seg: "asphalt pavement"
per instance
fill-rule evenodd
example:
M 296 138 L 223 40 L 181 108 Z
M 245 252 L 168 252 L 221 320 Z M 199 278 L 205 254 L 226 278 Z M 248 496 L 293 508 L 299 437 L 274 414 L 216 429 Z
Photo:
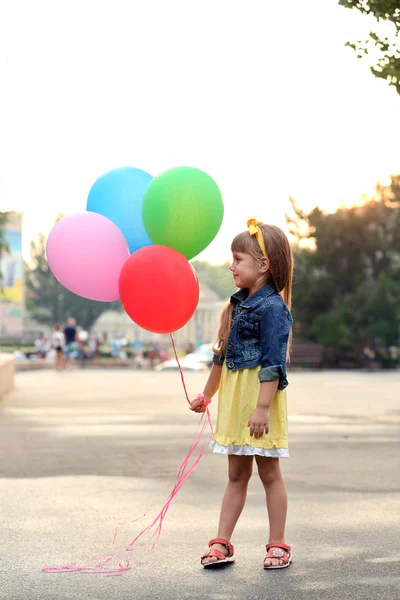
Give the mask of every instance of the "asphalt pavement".
M 211 537 L 215 537 L 221 499 L 226 481 L 227 459 L 208 450 L 169 507 L 158 543 L 151 557 L 134 556 L 131 569 L 119 577 L 81 573 L 43 574 L 42 566 L 74 562 L 87 565 L 92 556 L 105 556 L 124 547 L 157 515 L 172 489 L 180 464 L 194 440 L 199 416 L 189 412 L 178 372 L 78 369 L 62 373 L 47 371 L 18 373 L 16 389 L 0 402 L 0 600 L 139 600 L 143 599 L 240 600 L 270 598 L 276 600 L 335 599 L 400 600 L 400 372 L 291 372 L 289 380 L 289 434 L 291 458 L 281 461 L 289 496 L 287 542 L 292 544 L 294 559 L 288 570 L 268 571 L 263 570 L 264 545 L 267 540 L 267 521 L 263 489 L 255 471 L 249 487 L 248 499 L 232 540 L 235 546 L 236 564 L 215 570 L 203 570 L 199 559 Z M 188 373 L 184 375 L 192 398 L 202 389 L 204 374 Z M 128 523 L 120 527 L 116 545 L 111 545 L 116 522 Z M 215 421 L 216 402 L 210 406 Z M 131 522 L 146 513 L 142 520 Z

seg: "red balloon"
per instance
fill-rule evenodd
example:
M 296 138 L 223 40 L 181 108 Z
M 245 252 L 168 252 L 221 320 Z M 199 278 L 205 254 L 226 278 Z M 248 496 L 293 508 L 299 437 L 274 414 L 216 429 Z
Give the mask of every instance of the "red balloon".
M 196 274 L 193 268 L 186 258 L 177 251 L 169 247 L 160 245 L 145 246 L 132 254 L 123 266 L 119 281 L 119 293 L 123 307 L 132 320 L 141 327 L 152 332 L 161 334 L 176 331 L 182 327 L 189 321 L 196 309 L 199 297 L 199 286 Z

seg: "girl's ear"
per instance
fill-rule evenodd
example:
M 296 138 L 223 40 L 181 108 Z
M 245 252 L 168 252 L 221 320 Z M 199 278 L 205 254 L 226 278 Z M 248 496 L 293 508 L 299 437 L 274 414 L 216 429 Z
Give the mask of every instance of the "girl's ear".
M 261 260 L 260 273 L 265 273 L 269 270 L 269 266 L 270 266 L 269 260 L 267 257 L 263 257 Z

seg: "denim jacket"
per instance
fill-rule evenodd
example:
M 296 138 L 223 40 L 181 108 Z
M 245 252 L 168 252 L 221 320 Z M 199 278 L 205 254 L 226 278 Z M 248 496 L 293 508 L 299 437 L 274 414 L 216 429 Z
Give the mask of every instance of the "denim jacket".
M 228 370 L 238 370 L 260 365 L 259 376 L 260 381 L 270 381 L 279 379 L 278 390 L 284 390 L 288 384 L 286 373 L 286 354 L 289 335 L 292 323 L 292 317 L 288 308 L 280 295 L 271 283 L 267 282 L 264 286 L 247 298 L 247 290 L 240 290 L 231 297 L 231 301 L 234 305 L 231 327 L 226 346 L 226 364 Z M 222 355 L 214 354 L 213 363 L 221 366 L 225 359 Z

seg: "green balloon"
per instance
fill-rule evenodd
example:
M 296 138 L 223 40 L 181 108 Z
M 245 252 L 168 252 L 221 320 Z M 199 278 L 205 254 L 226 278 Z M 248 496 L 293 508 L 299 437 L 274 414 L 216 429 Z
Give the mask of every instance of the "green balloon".
M 144 225 L 149 236 L 153 243 L 167 246 L 176 249 L 188 259 L 193 258 L 208 246 L 218 232 L 223 219 L 224 209 L 221 193 L 215 181 L 207 174 L 199 169 L 188 167 L 177 167 L 165 171 L 151 181 L 146 190 L 142 203 L 142 215 Z

